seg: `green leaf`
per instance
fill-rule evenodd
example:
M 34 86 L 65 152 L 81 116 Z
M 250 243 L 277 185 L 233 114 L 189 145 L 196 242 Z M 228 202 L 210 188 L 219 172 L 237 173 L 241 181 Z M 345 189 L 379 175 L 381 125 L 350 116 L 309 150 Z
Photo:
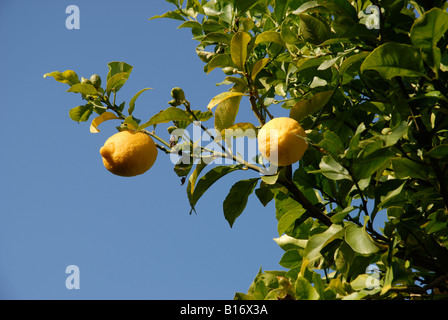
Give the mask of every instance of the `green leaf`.
M 299 122 L 308 116 L 313 114 L 321 109 L 328 103 L 334 92 L 335 91 L 331 90 L 317 93 L 310 99 L 304 99 L 300 101 L 293 106 L 290 111 L 289 117 L 294 119 Z
M 255 190 L 255 193 L 257 197 L 263 206 L 266 207 L 269 202 L 274 198 L 274 194 L 271 189 L 266 183 L 262 182 L 259 188 Z
M 362 53 L 355 54 L 344 60 L 339 69 L 339 74 L 342 75 L 345 73 L 348 68 L 357 63 L 361 63 L 370 53 L 371 52 L 360 52 Z
M 299 14 L 300 20 L 300 32 L 303 38 L 307 41 L 311 43 L 316 45 L 320 44 L 329 38 L 331 32 L 329 26 L 323 21 L 310 15 L 306 14 Z
M 132 115 L 133 112 L 135 107 L 135 102 L 140 95 L 145 91 L 152 89 L 153 88 L 145 88 L 136 93 L 132 99 L 131 99 L 129 103 L 129 107 L 128 111 L 129 115 Z
M 192 210 L 194 210 L 194 205 L 192 205 L 192 197 L 195 190 L 196 183 L 199 176 L 205 167 L 209 164 L 209 160 L 212 160 L 216 158 L 212 157 L 208 157 L 206 158 L 202 157 L 195 167 L 195 169 L 188 179 L 188 183 L 186 191 L 187 191 L 187 194 Z
M 426 53 L 427 61 L 435 70 L 439 69 L 441 57 L 440 49 L 436 45 L 448 30 L 448 13 L 438 8 L 433 8 L 415 20 L 410 32 L 410 36 L 413 46 L 420 49 Z
M 307 279 L 302 276 L 299 276 L 296 281 L 295 286 L 295 298 L 298 300 L 317 300 L 320 298 L 318 293 L 317 291 L 311 284 Z
M 344 238 L 348 245 L 356 252 L 360 254 L 367 255 L 375 253 L 379 251 L 379 248 L 375 244 L 371 237 L 369 236 L 364 227 L 359 227 L 352 223 L 348 223 L 345 228 Z
M 394 189 L 391 190 L 387 192 L 384 196 L 382 194 L 380 197 L 380 201 L 381 201 L 378 205 L 379 208 L 384 209 L 382 208 L 387 208 L 393 206 L 402 205 L 402 202 L 406 195 L 402 192 L 403 188 L 406 183 L 406 181 L 404 181 L 404 182 Z M 393 182 L 390 183 L 393 183 L 401 181 L 399 180 L 388 180 Z
M 232 92 L 228 91 L 230 92 L 224 92 L 220 94 L 219 94 L 213 98 L 212 98 L 207 107 L 208 110 L 210 110 L 217 105 L 225 100 L 230 98 L 244 95 L 244 93 L 238 92 Z
M 444 159 L 448 157 L 448 144 L 444 144 L 442 145 L 436 146 L 426 153 L 426 156 L 437 159 Z
M 242 169 L 243 165 L 230 165 L 228 166 L 218 166 L 208 171 L 205 175 L 201 177 L 192 191 L 190 199 L 190 204 L 193 209 L 197 202 L 208 189 L 218 180 L 229 173 L 238 170 Z
M 392 158 L 391 161 L 395 176 L 399 179 L 416 178 L 424 180 L 428 180 L 428 173 L 426 167 L 426 165 L 422 163 L 418 163 L 406 158 Z
M 323 156 L 321 161 L 319 165 L 320 169 L 320 170 L 311 171 L 308 173 L 321 173 L 326 177 L 329 179 L 334 180 L 341 180 L 346 179 L 351 180 L 351 178 L 348 171 L 339 163 L 332 157 L 328 155 L 324 155 L 326 156 Z
M 409 45 L 398 43 L 388 42 L 378 47 L 370 53 L 361 65 L 361 72 L 371 69 L 379 72 L 382 77 L 389 80 L 396 76 L 419 77 L 425 76 L 425 71 L 421 54 L 417 49 Z
M 111 92 L 118 92 L 128 79 L 129 77 L 129 73 L 125 72 L 121 72 L 123 73 L 117 73 L 112 76 L 107 80 L 106 89 L 107 94 L 110 95 Z
M 49 76 L 53 77 L 56 81 L 70 85 L 71 86 L 80 83 L 78 75 L 73 71 L 71 70 L 67 70 L 63 72 L 56 71 L 49 73 L 43 74 L 45 79 L 48 75 Z
M 359 180 L 365 179 L 371 177 L 376 171 L 381 169 L 388 165 L 390 160 L 395 154 L 389 150 L 385 148 L 380 148 L 375 151 L 365 156 L 362 152 L 360 157 L 354 160 L 353 165 L 353 175 Z M 377 148 L 380 144 L 375 144 L 371 143 Z
M 294 226 L 295 221 L 300 218 L 307 211 L 299 203 L 290 197 L 291 196 L 280 191 L 275 194 L 275 198 L 276 218 L 278 221 L 277 229 L 279 236 L 286 232 L 290 231 Z
M 290 44 L 296 44 L 300 43 L 299 34 L 300 36 L 299 25 L 299 20 L 298 16 L 292 15 L 288 15 L 283 21 L 281 25 L 280 34 L 281 34 L 281 38 L 285 43 Z
M 269 63 L 270 59 L 268 58 L 262 58 L 255 63 L 252 69 L 251 76 L 252 81 L 255 81 L 256 79 L 257 74 Z
M 210 61 L 207 66 L 207 74 L 209 73 L 216 68 L 218 68 L 233 67 L 234 65 L 232 60 L 230 54 L 218 54 L 220 55 L 215 55 Z
M 223 203 L 223 209 L 225 218 L 228 222 L 231 228 L 232 227 L 237 217 L 239 217 L 244 210 L 247 204 L 248 198 L 253 191 L 259 179 L 260 178 L 251 178 L 253 179 L 243 180 L 239 181 L 232 186 L 229 193 L 225 199 Z
M 283 255 L 279 263 L 282 267 L 290 269 L 300 266 L 302 259 L 302 257 L 297 249 L 293 249 L 286 251 Z
M 241 95 L 233 97 L 224 100 L 219 103 L 215 111 L 214 126 L 217 131 L 220 132 L 234 125 L 235 120 L 238 113 L 241 99 Z
M 80 106 L 73 108 L 69 111 L 69 115 L 71 119 L 77 122 L 87 121 L 92 113 L 93 111 L 93 105 L 89 104 L 82 106 Z
M 175 107 L 170 107 L 156 114 L 152 117 L 151 117 L 149 121 L 139 126 L 139 130 L 150 126 L 162 123 L 166 123 L 172 121 L 187 121 L 192 122 L 192 121 L 189 115 L 184 111 Z
M 134 130 L 138 128 L 139 126 L 140 120 L 135 118 L 131 115 L 130 115 L 126 117 L 123 123 L 129 127 L 129 126 Z
M 286 45 L 282 38 L 280 33 L 275 31 L 264 31 L 256 37 L 255 41 L 255 45 L 258 45 L 259 43 L 266 42 L 272 42 L 284 47 L 286 47 Z
M 80 93 L 86 95 L 98 95 L 98 92 L 94 86 L 90 84 L 83 84 L 79 83 L 71 86 L 67 91 L 67 92 Z
M 356 208 L 352 206 L 348 206 L 350 207 L 345 208 L 341 211 L 335 214 L 331 217 L 331 222 L 337 224 L 341 223 L 348 214 Z
M 334 240 L 342 238 L 343 234 L 343 228 L 341 225 L 333 224 L 326 230 L 322 233 L 315 234 L 310 237 L 307 243 L 304 253 L 304 258 L 308 259 L 311 262 L 315 262 L 319 261 L 322 256 L 321 251 L 325 246 Z
M 109 73 L 108 71 L 107 80 L 108 80 L 113 76 L 116 74 L 121 73 L 125 73 L 130 74 L 133 68 L 132 66 L 124 62 L 121 62 L 116 61 L 108 63 Z
M 272 239 L 285 251 L 292 249 L 305 249 L 308 240 L 302 239 L 297 239 L 288 235 L 285 234 L 277 238 Z
M 244 68 L 246 61 L 248 53 L 247 51 L 247 47 L 251 39 L 251 35 L 245 32 L 239 31 L 233 37 L 231 41 L 231 56 L 232 60 L 235 65 L 239 70 L 244 71 Z
M 161 18 L 168 18 L 178 20 L 185 21 L 185 18 L 181 15 L 181 11 L 180 10 L 176 10 L 174 11 L 170 11 L 165 13 L 161 15 L 157 15 L 150 18 L 147 20 L 151 20 Z

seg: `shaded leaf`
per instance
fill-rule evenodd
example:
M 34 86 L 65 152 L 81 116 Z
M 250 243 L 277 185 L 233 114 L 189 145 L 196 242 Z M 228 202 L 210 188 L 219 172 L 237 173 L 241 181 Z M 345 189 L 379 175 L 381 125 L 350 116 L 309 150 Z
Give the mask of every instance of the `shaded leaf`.
M 330 34 L 330 29 L 328 25 L 323 21 L 310 15 L 306 14 L 299 14 L 300 20 L 300 30 L 301 34 L 305 40 L 309 42 L 317 45 L 323 42 L 329 38 Z
M 243 165 L 231 165 L 227 166 L 219 166 L 215 167 L 209 171 L 203 176 L 200 178 L 191 193 L 190 202 L 191 207 L 194 208 L 197 202 L 202 196 L 217 180 L 231 172 L 242 169 Z
M 268 58 L 264 58 L 259 60 L 254 64 L 254 65 L 252 69 L 251 76 L 252 81 L 255 81 L 257 74 L 269 63 L 270 59 Z
M 239 217 L 244 210 L 247 204 L 248 198 L 253 191 L 259 179 L 260 178 L 251 178 L 253 179 L 243 180 L 239 181 L 232 186 L 228 194 L 223 203 L 224 215 L 230 226 L 232 227 L 237 217 Z

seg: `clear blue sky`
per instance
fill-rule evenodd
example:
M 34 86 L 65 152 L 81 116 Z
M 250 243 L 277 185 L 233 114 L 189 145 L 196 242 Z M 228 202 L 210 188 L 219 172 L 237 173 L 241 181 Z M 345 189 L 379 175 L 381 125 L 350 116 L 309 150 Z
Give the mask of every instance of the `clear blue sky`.
M 235 181 L 257 176 L 250 172 L 231 174 L 213 186 L 197 205 L 197 215 L 190 215 L 185 189 L 173 171 L 169 157 L 160 153 L 154 167 L 143 175 L 131 179 L 112 175 L 103 167 L 99 150 L 107 138 L 116 132 L 116 123 L 104 123 L 99 134 L 90 134 L 88 123 L 77 124 L 68 117 L 69 109 L 83 103 L 79 95 L 65 92 L 69 86 L 42 76 L 47 72 L 73 69 L 81 76 L 88 77 L 95 72 L 106 78 L 108 61 L 124 61 L 134 66 L 130 79 L 118 95 L 119 101 L 128 101 L 139 90 L 146 87 L 155 88 L 140 95 L 134 115 L 145 121 L 153 114 L 167 107 L 171 87 L 182 86 L 194 108 L 205 108 L 210 99 L 228 88 L 215 86 L 225 77 L 219 69 L 207 75 L 202 71 L 204 65 L 195 54 L 196 43 L 188 29 L 177 29 L 178 21 L 163 19 L 148 21 L 149 17 L 169 11 L 172 6 L 163 0 L 27 1 L 0 0 L 0 94 L 1 113 L 0 136 L 0 299 L 232 299 L 236 291 L 245 292 L 261 266 L 264 270 L 281 269 L 278 264 L 283 252 L 272 239 L 277 236 L 274 203 L 264 208 L 253 194 L 245 211 L 231 229 L 222 214 L 222 202 Z M 66 6 L 76 4 L 80 10 L 80 30 L 69 30 L 65 28 Z M 68 265 L 77 265 L 80 269 L 80 290 L 67 290 L 65 269 Z M 166 130 L 162 127 L 158 131 L 167 138 Z

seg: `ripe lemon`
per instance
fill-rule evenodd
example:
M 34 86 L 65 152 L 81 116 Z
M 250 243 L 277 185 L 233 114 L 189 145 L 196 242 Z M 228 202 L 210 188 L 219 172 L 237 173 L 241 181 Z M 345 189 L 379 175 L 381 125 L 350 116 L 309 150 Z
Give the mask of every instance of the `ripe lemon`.
M 150 136 L 142 132 L 122 131 L 115 134 L 105 141 L 104 146 L 100 149 L 100 153 L 103 159 L 103 163 L 107 170 L 119 176 L 129 177 L 139 175 L 144 173 L 150 169 L 156 160 L 158 151 L 156 146 Z
M 265 159 L 279 166 L 287 166 L 300 160 L 304 154 L 308 147 L 308 143 L 299 136 L 306 137 L 305 131 L 295 119 L 284 117 L 279 117 L 271 120 L 262 127 L 258 134 L 258 146 L 259 150 Z

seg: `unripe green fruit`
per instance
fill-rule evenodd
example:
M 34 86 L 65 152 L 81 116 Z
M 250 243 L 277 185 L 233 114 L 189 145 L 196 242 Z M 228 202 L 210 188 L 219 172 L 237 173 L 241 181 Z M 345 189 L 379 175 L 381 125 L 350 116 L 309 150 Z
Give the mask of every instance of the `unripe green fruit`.
M 99 88 L 101 85 L 101 77 L 98 75 L 97 74 L 93 74 L 90 78 L 91 83 L 92 83 L 95 88 Z
M 81 84 L 92 84 L 92 82 L 90 80 L 83 77 L 81 79 Z
M 171 90 L 171 95 L 175 100 L 180 101 L 184 101 L 185 99 L 185 95 L 184 91 L 180 88 L 178 87 L 176 87 Z
M 233 75 L 233 72 L 234 68 L 232 67 L 225 67 L 222 69 L 225 74 L 228 75 Z
M 180 102 L 176 100 L 173 99 L 173 100 L 168 101 L 168 104 L 172 105 L 171 106 L 175 107 L 181 104 L 180 103 Z

